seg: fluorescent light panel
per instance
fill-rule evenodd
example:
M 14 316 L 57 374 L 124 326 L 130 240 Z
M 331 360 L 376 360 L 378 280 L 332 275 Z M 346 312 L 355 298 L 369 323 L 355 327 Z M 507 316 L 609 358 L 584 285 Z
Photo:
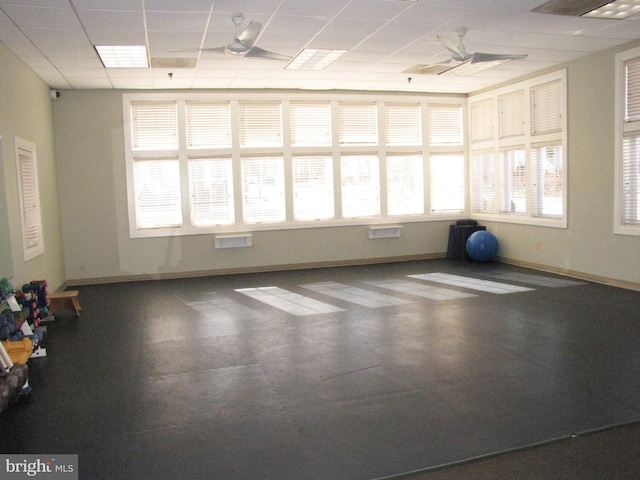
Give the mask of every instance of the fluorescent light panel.
M 335 61 L 348 50 L 336 50 L 314 49 L 305 49 L 297 55 L 285 68 L 291 70 L 321 70 L 325 68 Z
M 581 16 L 590 17 L 612 19 L 623 19 L 636 14 L 640 12 L 640 0 L 615 0 L 591 11 L 584 14 Z
M 96 45 L 95 48 L 105 68 L 149 68 L 146 46 L 100 46 Z

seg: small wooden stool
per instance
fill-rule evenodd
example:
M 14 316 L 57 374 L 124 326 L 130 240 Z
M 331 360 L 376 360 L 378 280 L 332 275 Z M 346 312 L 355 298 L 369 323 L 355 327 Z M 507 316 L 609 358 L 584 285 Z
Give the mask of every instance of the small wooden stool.
M 80 316 L 81 307 L 77 298 L 79 292 L 76 290 L 70 290 L 68 291 L 63 291 L 50 293 L 47 298 L 50 300 L 49 309 L 49 313 L 54 314 L 59 309 L 65 307 L 76 313 L 76 316 Z

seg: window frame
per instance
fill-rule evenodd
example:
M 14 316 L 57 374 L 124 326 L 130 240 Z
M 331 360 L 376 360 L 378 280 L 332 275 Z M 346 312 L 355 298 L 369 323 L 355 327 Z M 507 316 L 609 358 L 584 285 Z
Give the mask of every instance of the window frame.
M 625 62 L 640 59 L 640 46 L 626 51 L 616 54 L 615 89 L 615 143 L 614 160 L 615 164 L 614 193 L 614 221 L 613 230 L 615 234 L 640 236 L 640 224 L 624 223 L 622 209 L 624 205 L 623 197 L 625 189 L 623 184 L 624 180 L 623 172 L 625 167 L 624 150 L 623 146 L 626 137 L 630 135 L 640 135 L 640 119 L 626 122 L 626 93 Z
M 468 162 L 468 171 L 472 177 L 474 169 L 473 162 L 475 153 L 492 151 L 496 162 L 494 174 L 495 195 L 493 212 L 484 212 L 471 208 L 470 217 L 477 220 L 533 225 L 557 228 L 568 228 L 568 161 L 567 94 L 567 71 L 564 69 L 470 97 L 468 101 L 468 128 L 472 135 L 474 126 L 480 125 L 483 132 L 491 131 L 493 136 L 484 135 L 475 141 L 471 138 L 469 143 Z M 561 215 L 539 215 L 534 210 L 536 194 L 534 188 L 543 188 L 534 184 L 532 164 L 532 153 L 534 146 L 543 144 L 557 144 L 561 146 L 562 164 L 562 180 L 561 191 L 562 211 Z M 500 156 L 502 152 L 516 149 L 525 149 L 525 198 L 526 212 L 504 211 L 505 196 L 509 187 L 504 181 L 504 175 L 500 167 Z M 560 99 L 558 109 L 560 128 L 542 132 L 532 132 L 532 92 L 557 82 L 559 86 Z M 524 104 L 522 108 L 524 127 L 521 135 L 502 135 L 501 121 L 503 117 L 501 101 L 520 91 L 524 91 Z M 478 193 L 471 177 L 469 192 L 471 205 L 473 206 Z M 478 119 L 474 108 L 490 112 L 488 120 Z
M 26 262 L 45 253 L 42 220 L 42 214 L 40 198 L 36 146 L 33 142 L 28 141 L 16 136 L 14 140 L 14 148 L 21 227 L 21 233 L 24 261 Z M 25 171 L 23 167 L 23 160 L 27 161 L 28 172 L 26 178 L 22 178 Z
M 430 159 L 432 155 L 449 154 L 462 156 L 466 167 L 466 149 L 464 141 L 466 126 L 466 96 L 458 95 L 428 97 L 415 95 L 376 95 L 361 93 L 313 93 L 248 92 L 146 92 L 124 93 L 122 97 L 125 145 L 125 168 L 127 183 L 127 202 L 129 217 L 129 236 L 135 238 L 207 234 L 242 233 L 254 231 L 362 225 L 378 225 L 392 223 L 452 220 L 467 217 L 468 211 L 465 193 L 460 210 L 432 211 L 430 204 Z M 143 152 L 145 158 L 163 158 L 177 155 L 180 165 L 180 176 L 182 225 L 178 227 L 138 228 L 136 222 L 133 164 L 137 153 L 132 150 L 131 102 L 170 102 L 178 103 L 178 149 L 169 151 Z M 230 190 L 234 192 L 234 223 L 199 226 L 191 223 L 191 200 L 189 192 L 190 183 L 188 168 L 190 159 L 211 159 L 231 157 L 233 178 Z M 242 204 L 241 158 L 282 156 L 284 163 L 284 188 L 286 219 L 280 222 L 245 223 Z M 303 219 L 295 218 L 293 161 L 295 157 L 326 156 L 332 159 L 334 214 L 331 218 Z M 343 155 L 377 155 L 378 161 L 379 215 L 348 218 L 342 215 L 343 203 L 340 165 Z M 401 156 L 410 154 L 422 157 L 424 213 L 388 215 L 387 156 Z M 228 103 L 231 123 L 231 145 L 196 148 L 187 145 L 186 104 Z M 239 104 L 280 102 L 283 145 L 255 146 L 241 146 L 240 141 Z M 291 105 L 320 104 L 329 105 L 331 118 L 331 144 L 302 145 L 292 143 Z M 340 143 L 340 109 L 341 105 L 374 105 L 377 124 L 377 144 Z M 386 105 L 419 106 L 419 126 L 422 143 L 417 145 L 412 141 L 387 146 L 386 117 Z M 430 137 L 429 112 L 431 108 L 453 109 L 457 107 L 460 112 L 460 128 L 450 138 L 460 138 L 459 143 L 453 140 L 438 144 L 429 144 Z M 460 180 L 467 190 L 467 176 L 465 170 Z

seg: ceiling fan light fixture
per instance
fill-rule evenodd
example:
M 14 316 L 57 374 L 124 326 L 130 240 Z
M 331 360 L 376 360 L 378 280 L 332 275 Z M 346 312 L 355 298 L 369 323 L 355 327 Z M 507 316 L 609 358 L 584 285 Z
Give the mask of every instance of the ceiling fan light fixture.
M 95 45 L 94 47 L 105 68 L 149 68 L 149 63 L 146 46 L 111 46 Z
M 322 70 L 334 62 L 344 54 L 347 50 L 312 49 L 304 49 L 284 68 L 290 70 Z
M 582 16 L 595 18 L 616 19 L 623 19 L 631 16 L 640 13 L 640 0 L 616 0 L 583 14 Z

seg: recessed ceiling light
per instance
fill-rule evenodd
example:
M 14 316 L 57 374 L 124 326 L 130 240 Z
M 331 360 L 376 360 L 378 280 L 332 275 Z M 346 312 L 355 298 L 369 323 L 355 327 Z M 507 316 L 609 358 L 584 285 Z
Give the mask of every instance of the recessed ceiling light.
M 96 45 L 95 48 L 105 68 L 148 68 L 149 65 L 146 46 L 100 46 Z
M 297 55 L 285 68 L 291 70 L 321 70 L 325 68 L 335 61 L 348 50 L 305 49 Z
M 636 14 L 640 12 L 640 0 L 615 0 L 591 11 L 584 14 L 582 16 L 589 17 L 615 19 L 623 19 Z

